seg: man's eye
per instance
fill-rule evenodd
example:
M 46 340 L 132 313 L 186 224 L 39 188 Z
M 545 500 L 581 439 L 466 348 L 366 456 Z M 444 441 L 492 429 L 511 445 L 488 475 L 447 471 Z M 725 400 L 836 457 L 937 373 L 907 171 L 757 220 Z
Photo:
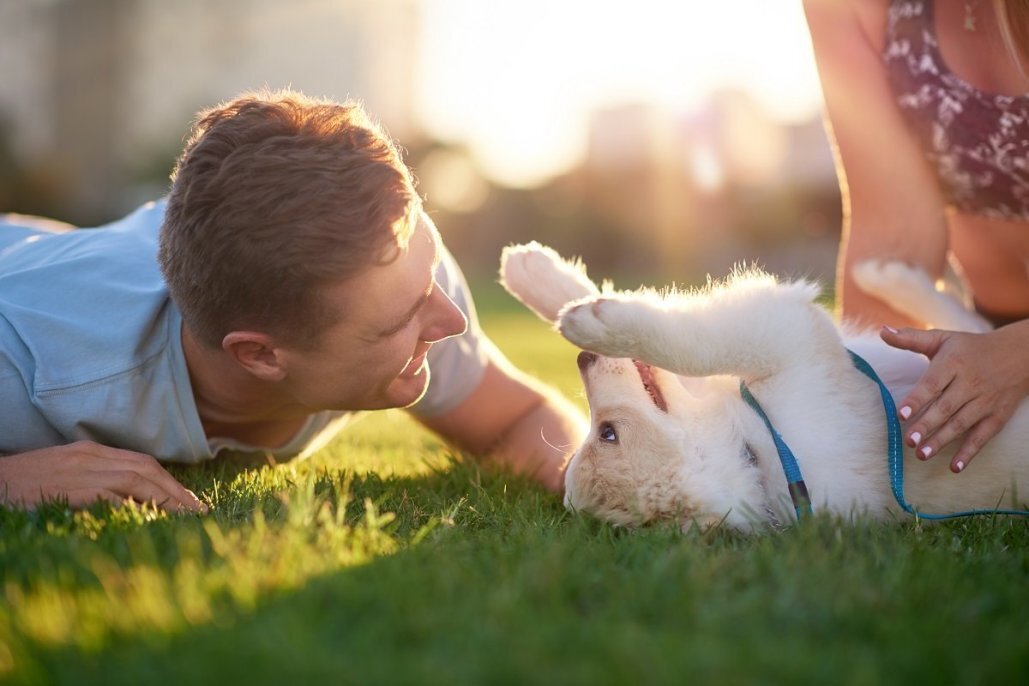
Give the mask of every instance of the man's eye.
M 618 436 L 612 424 L 605 422 L 599 426 L 598 432 L 598 436 L 601 441 L 609 443 L 618 443 Z

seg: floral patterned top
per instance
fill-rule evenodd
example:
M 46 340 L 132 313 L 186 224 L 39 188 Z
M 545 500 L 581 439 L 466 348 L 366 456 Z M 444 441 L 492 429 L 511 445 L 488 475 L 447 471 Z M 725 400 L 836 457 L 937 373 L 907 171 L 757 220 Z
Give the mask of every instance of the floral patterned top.
M 948 204 L 963 212 L 991 218 L 1029 221 L 1029 95 L 1007 96 L 982 92 L 949 71 L 941 55 L 934 31 L 933 0 L 892 0 L 888 10 L 886 36 L 883 58 L 900 111 L 923 147 L 926 157 L 933 166 Z

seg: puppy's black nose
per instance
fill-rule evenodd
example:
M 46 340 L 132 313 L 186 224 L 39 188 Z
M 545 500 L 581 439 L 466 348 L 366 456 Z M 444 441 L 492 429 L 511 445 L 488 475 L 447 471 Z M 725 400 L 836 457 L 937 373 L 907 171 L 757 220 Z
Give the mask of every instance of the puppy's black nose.
M 580 370 L 585 370 L 597 360 L 597 355 L 594 353 L 586 351 L 579 352 L 577 359 L 577 364 Z

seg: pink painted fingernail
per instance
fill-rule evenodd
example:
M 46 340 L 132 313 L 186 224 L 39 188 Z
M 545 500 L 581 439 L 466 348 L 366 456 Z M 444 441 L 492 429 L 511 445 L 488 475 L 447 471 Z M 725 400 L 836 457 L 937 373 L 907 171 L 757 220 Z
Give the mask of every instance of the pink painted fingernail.
M 899 332 L 898 330 L 890 326 L 886 325 L 885 324 L 883 328 L 893 334 L 898 334 Z
M 912 432 L 909 437 L 910 441 L 911 441 L 913 446 L 917 447 L 921 440 L 922 436 L 919 432 Z
M 922 459 L 928 459 L 933 451 L 930 446 L 926 445 L 920 451 L 923 457 Z
M 899 411 L 900 416 L 905 420 L 911 416 L 912 412 L 911 408 L 908 406 L 903 406 Z
M 963 470 L 966 464 L 962 461 L 958 461 L 955 465 L 957 471 L 959 472 Z

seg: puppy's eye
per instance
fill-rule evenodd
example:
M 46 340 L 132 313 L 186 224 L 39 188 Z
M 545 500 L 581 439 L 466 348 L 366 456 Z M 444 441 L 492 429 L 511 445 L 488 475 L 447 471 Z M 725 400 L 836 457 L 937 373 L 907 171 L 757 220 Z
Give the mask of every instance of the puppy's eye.
M 618 436 L 612 424 L 604 421 L 598 428 L 598 437 L 602 442 L 618 444 Z

